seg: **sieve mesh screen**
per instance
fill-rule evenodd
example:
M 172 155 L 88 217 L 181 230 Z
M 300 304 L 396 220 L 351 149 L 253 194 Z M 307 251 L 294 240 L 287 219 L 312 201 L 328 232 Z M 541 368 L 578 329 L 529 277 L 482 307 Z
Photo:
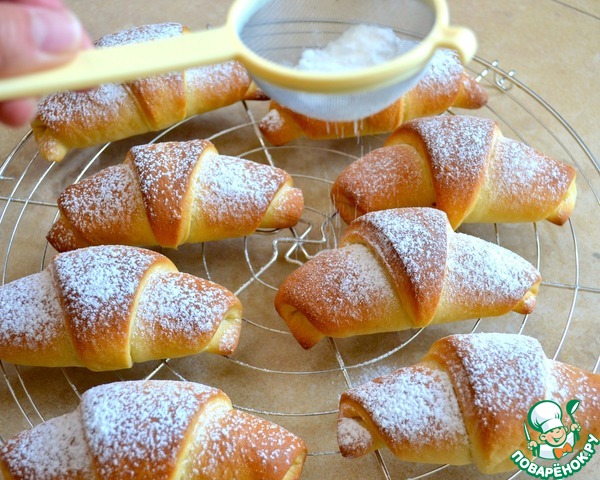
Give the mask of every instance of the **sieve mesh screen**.
M 435 11 L 429 2 L 421 0 L 338 0 L 334 1 L 316 0 L 293 1 L 285 0 L 270 0 L 262 7 L 256 11 L 242 27 L 239 33 L 242 41 L 250 50 L 266 59 L 282 65 L 291 66 L 296 65 L 304 48 L 321 48 L 338 37 L 352 25 L 365 24 L 392 29 L 399 38 L 413 40 L 425 37 L 431 30 L 435 21 Z

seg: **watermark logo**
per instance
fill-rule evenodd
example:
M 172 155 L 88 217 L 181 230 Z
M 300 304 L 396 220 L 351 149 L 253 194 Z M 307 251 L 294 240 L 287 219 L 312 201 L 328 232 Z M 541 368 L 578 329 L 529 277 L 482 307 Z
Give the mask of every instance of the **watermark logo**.
M 559 479 L 569 477 L 578 472 L 590 461 L 596 451 L 596 446 L 600 442 L 594 435 L 590 434 L 579 452 L 575 452 L 579 445 L 581 428 L 574 415 L 580 404 L 579 400 L 574 399 L 567 402 L 565 410 L 571 420 L 570 429 L 563 424 L 563 413 L 559 404 L 551 400 L 543 400 L 533 405 L 528 412 L 527 422 L 524 422 L 524 432 L 528 448 L 534 456 L 534 460 L 530 460 L 522 451 L 516 450 L 510 458 L 518 468 L 531 476 L 544 479 Z M 536 464 L 536 458 L 554 461 L 551 466 Z M 537 438 L 533 439 L 527 424 L 532 429 L 537 432 Z

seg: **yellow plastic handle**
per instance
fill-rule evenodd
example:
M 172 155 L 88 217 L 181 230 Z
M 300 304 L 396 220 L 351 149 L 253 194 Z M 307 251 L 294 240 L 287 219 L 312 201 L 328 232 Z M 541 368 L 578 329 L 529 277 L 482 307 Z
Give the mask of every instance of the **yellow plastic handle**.
M 236 38 L 229 28 L 221 27 L 215 29 L 190 33 L 175 37 L 128 45 L 86 50 L 81 52 L 75 59 L 68 63 L 52 69 L 4 79 L 0 79 L 0 101 L 10 99 L 33 96 L 39 96 L 59 91 L 88 88 L 104 83 L 126 81 L 172 71 L 178 71 L 197 66 L 223 62 L 238 58 Z
M 477 50 L 477 39 L 473 31 L 467 28 L 459 26 L 446 26 L 440 29 L 435 38 L 434 42 L 437 47 L 444 47 L 456 50 L 463 64 L 469 63 L 473 58 Z

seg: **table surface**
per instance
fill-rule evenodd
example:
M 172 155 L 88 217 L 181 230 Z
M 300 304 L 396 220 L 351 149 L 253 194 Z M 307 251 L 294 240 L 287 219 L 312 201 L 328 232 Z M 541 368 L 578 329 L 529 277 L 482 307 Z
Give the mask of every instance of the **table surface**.
M 500 68 L 505 71 L 514 70 L 516 78 L 543 99 L 578 135 L 596 161 L 600 158 L 600 135 L 598 131 L 598 114 L 600 107 L 600 4 L 597 0 L 539 0 L 533 1 L 511 0 L 448 0 L 452 23 L 468 26 L 474 30 L 479 40 L 478 57 L 489 61 L 498 60 Z M 177 20 L 195 30 L 224 23 L 230 2 L 176 0 L 145 2 L 138 0 L 126 2 L 111 0 L 96 1 L 68 0 L 67 4 L 79 15 L 92 38 L 140 24 Z M 580 223 L 578 234 L 586 246 L 580 253 L 580 262 L 585 265 L 584 280 L 590 287 L 584 305 L 577 305 L 578 314 L 559 358 L 587 369 L 593 369 L 600 353 L 600 341 L 597 334 L 600 306 L 600 251 L 597 245 L 600 206 L 597 199 L 584 206 L 590 221 Z M 16 430 L 27 428 L 27 424 L 18 422 L 19 414 L 5 383 L 0 380 L 0 437 L 5 439 Z M 13 130 L 0 126 L 0 160 L 5 158 L 26 132 L 27 128 Z M 337 472 L 310 459 L 303 478 L 341 478 Z M 475 471 L 468 467 L 443 471 L 430 478 L 478 478 Z M 600 464 L 596 457 L 593 465 L 572 478 L 596 479 L 596 471 Z M 11 422 L 17 422 L 11 429 L 4 427 Z M 590 176 L 600 174 L 592 168 Z M 504 475 L 490 478 L 508 478 Z

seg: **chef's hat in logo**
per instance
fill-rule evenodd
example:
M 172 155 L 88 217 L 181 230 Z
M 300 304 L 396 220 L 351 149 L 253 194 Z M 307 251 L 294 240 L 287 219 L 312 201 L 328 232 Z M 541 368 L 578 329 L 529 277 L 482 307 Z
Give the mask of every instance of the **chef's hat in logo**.
M 563 427 L 562 420 L 562 411 L 560 405 L 553 401 L 549 400 L 545 400 L 537 403 L 530 410 L 528 416 L 528 421 L 532 428 L 544 434 L 556 428 Z

